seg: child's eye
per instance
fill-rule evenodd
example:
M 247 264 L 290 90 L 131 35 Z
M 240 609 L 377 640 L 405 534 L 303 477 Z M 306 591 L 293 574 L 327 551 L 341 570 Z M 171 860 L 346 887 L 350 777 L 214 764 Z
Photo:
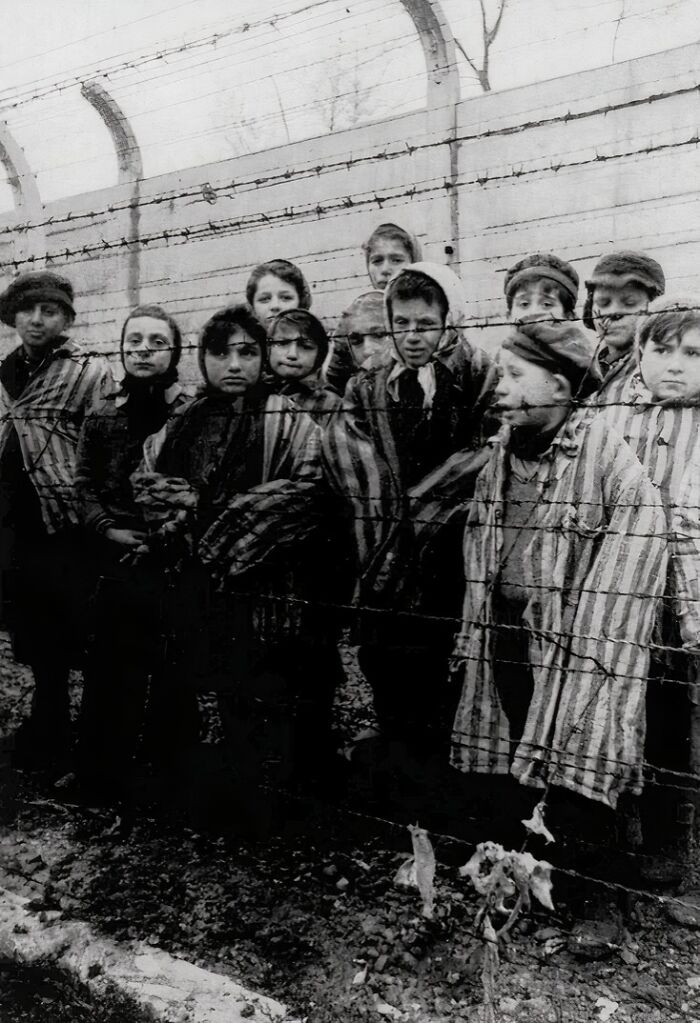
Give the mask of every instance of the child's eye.
M 298 342 L 298 347 L 302 350 L 306 352 L 311 352 L 316 350 L 317 346 L 313 341 L 303 339 Z

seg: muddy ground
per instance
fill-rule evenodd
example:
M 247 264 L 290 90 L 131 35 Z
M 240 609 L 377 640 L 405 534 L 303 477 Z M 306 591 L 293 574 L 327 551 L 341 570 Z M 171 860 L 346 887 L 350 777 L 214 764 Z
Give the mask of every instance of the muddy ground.
M 412 851 L 405 816 L 355 798 L 341 806 L 329 804 L 327 795 L 302 791 L 269 793 L 267 824 L 256 834 L 234 803 L 220 807 L 218 834 L 184 823 L 180 806 L 165 816 L 142 810 L 132 817 L 119 816 L 113 809 L 67 804 L 61 791 L 40 778 L 19 775 L 4 768 L 1 774 L 0 881 L 69 916 L 85 919 L 107 934 L 120 939 L 141 939 L 223 973 L 288 1004 L 291 1018 L 316 1023 L 392 1020 L 438 1023 L 481 1019 L 483 952 L 472 933 L 477 899 L 456 868 L 473 850 L 464 843 L 434 835 L 438 863 L 435 920 L 423 919 L 419 892 L 394 884 L 396 870 Z M 666 1023 L 667 1019 L 700 1023 L 700 911 L 682 926 L 668 918 L 665 906 L 652 898 L 636 900 L 619 941 L 606 958 L 589 962 L 572 954 L 566 943 L 572 920 L 558 896 L 558 877 L 554 875 L 555 913 L 532 910 L 517 927 L 503 953 L 496 980 L 496 1019 L 501 1023 L 565 1023 L 597 1020 L 618 1023 Z M 4 733 L 18 721 L 28 702 L 27 676 L 1 652 L 0 731 Z M 338 726 L 345 737 L 371 722 L 364 685 L 348 651 L 348 682 L 338 704 Z M 0 1006 L 9 981 L 0 971 Z M 200 803 L 204 793 L 194 791 L 191 802 Z M 687 885 L 695 880 L 690 863 Z

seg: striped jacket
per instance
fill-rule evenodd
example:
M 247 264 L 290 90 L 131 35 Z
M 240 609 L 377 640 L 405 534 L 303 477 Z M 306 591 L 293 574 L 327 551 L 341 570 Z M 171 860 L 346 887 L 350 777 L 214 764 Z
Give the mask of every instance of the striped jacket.
M 604 369 L 603 380 L 598 391 L 585 400 L 584 405 L 594 406 L 610 414 L 610 422 L 614 425 L 617 420 L 624 422 L 631 408 L 644 396 L 649 395 L 638 371 L 636 354 L 632 351 Z M 598 356 L 605 360 L 606 348 Z
M 113 387 L 112 376 L 106 361 L 72 340 L 65 340 L 33 373 L 19 396 L 12 398 L 2 380 L 3 376 L 0 368 L 0 458 L 13 430 L 17 431 L 24 465 L 37 492 L 46 529 L 52 533 L 80 522 L 74 485 L 75 479 L 77 446 L 82 422 L 86 415 Z M 16 349 L 3 361 L 2 368 L 18 357 L 20 349 Z
M 271 555 L 308 537 L 318 526 L 316 500 L 321 479 L 320 454 L 320 431 L 309 416 L 297 409 L 282 395 L 269 395 L 260 411 L 263 418 L 263 442 L 262 461 L 256 472 L 256 485 L 229 497 L 212 522 L 208 523 L 198 545 L 198 553 L 202 561 L 216 567 L 217 574 L 235 577 L 268 560 Z M 201 413 L 205 397 L 194 401 L 179 413 L 158 433 L 148 439 L 144 446 L 144 458 L 139 472 L 155 472 L 170 475 L 169 442 L 187 417 Z M 196 452 L 192 451 L 193 466 L 186 479 L 196 488 L 205 481 L 212 465 L 195 465 Z M 215 417 L 205 415 L 203 420 L 215 426 Z M 224 454 L 213 447 L 218 459 Z
M 534 536 L 525 552 L 526 583 L 532 594 L 523 618 L 529 631 L 534 690 L 522 738 L 515 751 L 511 772 L 522 783 L 542 787 L 549 781 L 614 807 L 622 790 L 641 791 L 645 722 L 645 692 L 650 642 L 658 600 L 664 588 L 666 565 L 665 521 L 659 494 L 626 444 L 589 409 L 574 413 L 541 461 L 536 479 L 543 494 L 534 514 Z M 479 476 L 465 532 L 464 555 L 467 584 L 462 627 L 456 639 L 455 668 L 464 677 L 452 738 L 452 764 L 463 771 L 507 773 L 509 769 L 509 726 L 498 700 L 491 667 L 494 645 L 492 590 L 498 577 L 503 546 L 503 498 L 506 482 L 509 430 L 505 427 L 492 442 L 493 455 Z
M 667 583 L 669 606 L 678 618 L 683 641 L 693 646 L 700 646 L 700 547 L 691 538 L 696 535 L 700 504 L 696 478 L 700 478 L 700 408 L 697 404 L 685 406 L 654 404 L 638 370 L 630 379 L 627 391 L 628 405 L 607 409 L 602 415 L 602 420 L 620 432 L 635 453 L 660 491 L 666 513 L 669 544 L 669 575 Z M 658 637 L 663 643 L 678 642 L 677 635 L 669 637 L 664 629 Z
M 342 410 L 332 421 L 323 438 L 324 471 L 333 490 L 343 498 L 351 511 L 357 562 L 362 576 L 387 542 L 391 543 L 394 527 L 403 520 L 408 509 L 408 494 L 403 482 L 395 442 L 390 423 L 388 381 L 396 362 L 392 360 L 383 360 L 380 364 L 356 374 L 349 382 Z M 490 359 L 485 352 L 460 339 L 456 343 L 440 352 L 436 358 L 451 374 L 454 385 L 454 407 L 457 418 L 454 433 L 454 450 L 477 448 L 482 441 L 482 424 L 489 405 L 496 374 Z

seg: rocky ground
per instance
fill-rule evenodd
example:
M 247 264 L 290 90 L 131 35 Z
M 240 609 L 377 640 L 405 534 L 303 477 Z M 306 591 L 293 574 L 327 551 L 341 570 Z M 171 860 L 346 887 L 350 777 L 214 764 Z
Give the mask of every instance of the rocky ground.
M 431 1023 L 486 1019 L 482 1012 L 483 945 L 472 936 L 477 898 L 456 867 L 472 853 L 463 843 L 433 836 L 437 855 L 435 919 L 423 918 L 419 892 L 395 885 L 396 870 L 412 851 L 405 821 L 356 801 L 341 808 L 301 791 L 272 799 L 274 826 L 257 835 L 238 825 L 233 807 L 222 836 L 183 825 L 175 814 L 156 818 L 143 812 L 128 820 L 107 809 L 65 804 L 60 792 L 39 779 L 16 775 L 5 768 L 1 776 L 0 883 L 36 898 L 38 907 L 85 919 L 111 937 L 143 940 L 226 974 L 291 1006 L 292 1018 L 317 1023 L 394 1020 Z M 639 899 L 612 954 L 597 960 L 581 960 L 566 945 L 571 920 L 557 898 L 558 880 L 554 877 L 555 913 L 536 909 L 522 918 L 503 950 L 496 977 L 494 1018 L 501 1023 L 563 1023 L 592 1020 L 617 1023 L 666 1023 L 669 1019 L 700 1023 L 700 912 L 686 912 L 686 927 L 672 920 L 657 899 Z M 27 677 L 4 659 L 0 703 L 0 730 L 11 728 L 27 703 Z M 338 705 L 339 726 L 347 736 L 372 719 L 363 711 L 368 698 L 348 652 L 349 682 Z M 0 972 L 0 1018 L 4 1019 L 2 998 L 22 979 Z M 14 1023 L 43 1017 L 8 1017 Z M 58 1012 L 42 1018 L 63 1020 Z

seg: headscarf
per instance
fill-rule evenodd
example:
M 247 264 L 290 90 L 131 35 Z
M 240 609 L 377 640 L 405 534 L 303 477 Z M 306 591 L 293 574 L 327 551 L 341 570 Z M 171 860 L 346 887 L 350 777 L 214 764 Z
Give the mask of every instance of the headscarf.
M 466 317 L 466 303 L 461 280 L 448 266 L 429 262 L 417 262 L 402 266 L 387 286 L 384 296 L 386 322 L 393 334 L 391 300 L 393 292 L 402 275 L 408 272 L 420 273 L 438 286 L 445 296 L 447 307 L 444 330 L 437 348 L 430 361 L 417 370 L 417 378 L 424 395 L 423 408 L 427 410 L 431 409 L 436 390 L 436 382 L 434 360 L 436 354 L 459 340 L 460 335 L 459 331 Z M 398 400 L 399 376 L 409 368 L 403 362 L 395 343 L 392 353 L 396 363 L 387 380 L 387 390 L 394 401 Z

